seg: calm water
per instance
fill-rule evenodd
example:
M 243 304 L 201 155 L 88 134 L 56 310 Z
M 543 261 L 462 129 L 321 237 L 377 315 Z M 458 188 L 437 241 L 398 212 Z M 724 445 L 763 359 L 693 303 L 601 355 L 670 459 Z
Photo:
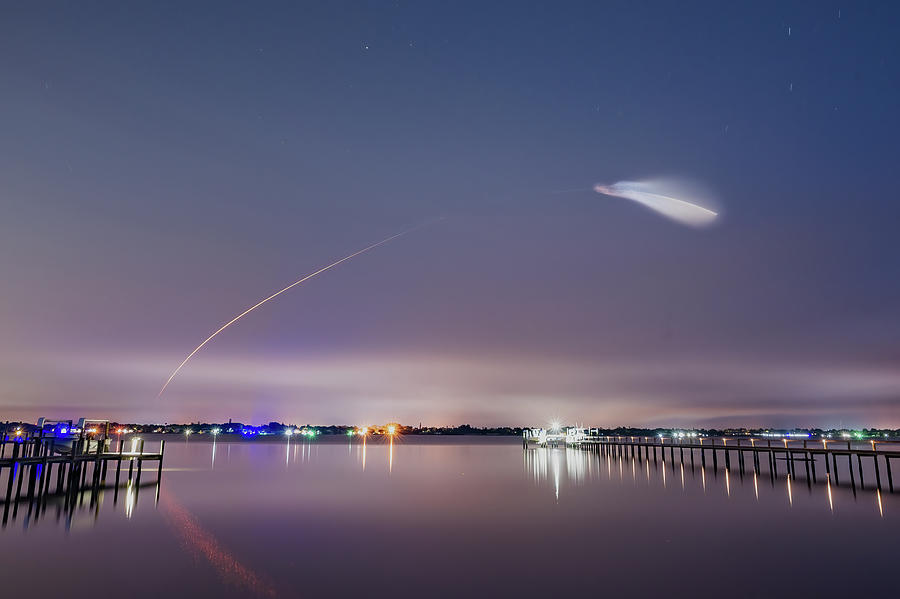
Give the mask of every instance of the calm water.
M 524 593 L 619 592 L 640 596 L 698 596 L 714 592 L 737 598 L 875 592 L 894 597 L 900 581 L 896 568 L 900 530 L 900 495 L 804 482 L 769 479 L 765 463 L 759 480 L 747 473 L 696 467 L 611 458 L 575 449 L 522 449 L 520 439 L 404 438 L 392 444 L 327 439 L 309 443 L 168 441 L 162 485 L 152 482 L 135 492 L 122 488 L 116 502 L 110 489 L 91 507 L 88 494 L 69 518 L 52 499 L 38 518 L 23 506 L 0 533 L 3 595 L 60 590 L 73 597 L 114 593 L 123 597 L 191 596 L 196 597 L 299 596 L 520 596 Z M 143 480 L 156 481 L 152 466 Z

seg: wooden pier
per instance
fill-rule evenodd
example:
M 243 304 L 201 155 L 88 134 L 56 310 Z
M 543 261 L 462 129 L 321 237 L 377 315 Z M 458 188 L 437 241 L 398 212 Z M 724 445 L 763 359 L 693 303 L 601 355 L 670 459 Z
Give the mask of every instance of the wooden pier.
M 125 485 L 139 489 L 145 462 L 155 463 L 157 481 L 161 480 L 165 441 L 160 441 L 158 453 L 147 451 L 143 439 L 131 439 L 126 449 L 126 440 L 119 440 L 117 451 L 109 451 L 108 430 L 92 438 L 83 433 L 77 438 L 63 440 L 40 431 L 25 434 L 21 431 L 5 430 L 0 438 L 0 492 L 4 496 L 2 523 L 6 524 L 11 514 L 15 519 L 21 505 L 27 505 L 29 511 L 44 509 L 49 498 L 62 499 L 67 510 L 74 506 L 77 498 L 82 497 L 86 491 L 90 491 L 91 503 L 95 501 L 100 490 L 108 487 L 109 469 L 115 468 L 113 488 L 116 501 L 123 475 L 123 465 L 127 463 L 127 477 Z
M 896 443 L 869 441 L 870 449 L 854 447 L 852 441 L 834 440 L 808 440 L 741 438 L 680 438 L 625 436 L 586 436 L 574 444 L 582 448 L 616 456 L 630 457 L 655 462 L 662 460 L 665 464 L 667 452 L 673 468 L 677 460 L 684 465 L 688 460 L 692 468 L 697 457 L 704 468 L 710 460 L 716 472 L 721 458 L 727 471 L 731 470 L 735 461 L 741 474 L 750 466 L 758 476 L 762 473 L 761 462 L 766 461 L 769 475 L 773 480 L 779 476 L 779 461 L 783 462 L 784 472 L 796 481 L 798 467 L 802 469 L 809 484 L 818 483 L 819 467 L 824 467 L 826 478 L 840 486 L 839 465 L 846 461 L 850 486 L 855 490 L 858 478 L 861 489 L 866 489 L 864 462 L 871 460 L 875 486 L 879 491 L 883 490 L 882 469 L 886 475 L 888 490 L 893 493 L 892 460 L 900 458 L 900 449 Z

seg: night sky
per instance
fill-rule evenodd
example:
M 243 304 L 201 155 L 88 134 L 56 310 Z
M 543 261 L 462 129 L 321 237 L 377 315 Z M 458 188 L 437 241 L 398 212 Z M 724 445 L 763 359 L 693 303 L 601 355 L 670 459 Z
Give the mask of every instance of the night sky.
M 900 35 L 900 3 L 766 2 L 314 2 L 217 3 L 3 3 L 0 21 L 0 419 L 96 417 L 136 421 L 234 420 L 330 423 L 543 424 L 552 419 L 596 425 L 900 426 Z M 685 227 L 632 202 L 591 192 L 593 184 L 661 177 L 680 179 L 709 190 L 721 215 L 710 228 Z M 442 216 L 441 220 L 354 259 L 282 295 L 224 332 L 194 357 L 158 400 L 159 387 L 193 347 L 242 310 L 313 270 L 389 235 Z

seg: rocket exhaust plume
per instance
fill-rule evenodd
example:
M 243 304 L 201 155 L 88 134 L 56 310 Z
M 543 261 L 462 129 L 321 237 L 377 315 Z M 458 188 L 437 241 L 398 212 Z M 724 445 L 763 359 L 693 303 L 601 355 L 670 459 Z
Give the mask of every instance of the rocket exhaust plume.
M 600 194 L 628 199 L 639 203 L 679 223 L 695 227 L 703 227 L 712 224 L 717 217 L 718 213 L 697 203 L 673 196 L 679 195 L 683 197 L 687 194 L 691 194 L 692 200 L 696 200 L 693 192 L 684 189 L 684 186 L 672 181 L 655 180 L 657 181 L 620 181 L 611 185 L 598 184 L 593 187 L 594 191 Z
M 223 325 L 209 336 L 192 351 L 187 356 L 171 374 L 158 393 L 157 398 L 161 397 L 163 393 L 174 378 L 193 356 L 221 332 L 251 312 L 273 299 L 300 284 L 342 263 L 376 248 L 409 233 L 443 219 L 442 218 L 411 228 L 386 238 L 339 259 L 303 277 L 280 290 L 272 294 L 245 310 Z

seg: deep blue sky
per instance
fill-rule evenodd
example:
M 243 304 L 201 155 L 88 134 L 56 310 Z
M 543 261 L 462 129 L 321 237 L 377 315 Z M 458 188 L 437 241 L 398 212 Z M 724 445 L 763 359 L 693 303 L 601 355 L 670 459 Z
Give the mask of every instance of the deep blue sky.
M 542 423 L 553 417 L 601 424 L 900 425 L 900 207 L 895 178 L 900 160 L 900 6 L 895 3 L 548 2 L 198 3 L 25 3 L 0 8 L 0 418 L 87 416 L 149 420 L 226 419 L 328 422 Z M 626 200 L 559 190 L 662 176 L 687 179 L 712 190 L 723 213 L 714 228 L 684 228 Z M 239 311 L 311 270 L 411 225 L 440 216 L 447 218 L 320 276 L 247 317 L 199 353 L 158 401 L 155 392 L 190 349 Z

